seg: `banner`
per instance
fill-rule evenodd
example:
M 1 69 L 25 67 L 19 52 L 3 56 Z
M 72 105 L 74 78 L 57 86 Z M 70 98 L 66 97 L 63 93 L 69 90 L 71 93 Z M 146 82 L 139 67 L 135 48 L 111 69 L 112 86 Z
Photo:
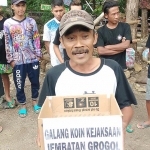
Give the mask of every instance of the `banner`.
M 122 139 L 123 141 L 122 122 L 122 118 L 119 116 L 92 116 L 88 117 L 83 117 L 55 118 L 51 118 L 43 119 L 43 128 L 44 142 L 45 150 L 123 150 Z
M 0 0 L 0 6 L 7 6 L 7 0 Z

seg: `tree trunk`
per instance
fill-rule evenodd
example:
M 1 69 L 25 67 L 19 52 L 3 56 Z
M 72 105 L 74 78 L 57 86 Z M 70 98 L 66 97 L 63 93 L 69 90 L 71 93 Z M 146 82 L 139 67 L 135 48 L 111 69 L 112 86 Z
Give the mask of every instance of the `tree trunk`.
M 129 21 L 137 20 L 138 16 L 139 2 L 139 0 L 127 0 L 126 5 L 126 22 L 131 22 Z M 135 25 L 130 25 L 132 37 L 132 39 L 136 39 L 137 35 L 137 24 L 133 24 Z M 136 43 L 132 44 L 131 47 L 133 47 L 136 51 L 136 48 L 137 50 Z
M 141 38 L 145 38 L 148 34 L 148 25 L 147 21 L 148 17 L 147 19 L 147 13 L 148 13 L 146 8 L 142 9 L 142 16 L 141 29 Z

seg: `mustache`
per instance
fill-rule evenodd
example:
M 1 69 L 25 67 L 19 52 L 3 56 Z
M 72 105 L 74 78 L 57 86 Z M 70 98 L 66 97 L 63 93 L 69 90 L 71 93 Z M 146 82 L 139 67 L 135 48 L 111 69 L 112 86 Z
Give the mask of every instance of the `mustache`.
M 89 53 L 89 50 L 87 49 L 83 49 L 79 48 L 81 49 L 76 49 L 72 51 L 72 55 L 80 54 L 85 53 Z

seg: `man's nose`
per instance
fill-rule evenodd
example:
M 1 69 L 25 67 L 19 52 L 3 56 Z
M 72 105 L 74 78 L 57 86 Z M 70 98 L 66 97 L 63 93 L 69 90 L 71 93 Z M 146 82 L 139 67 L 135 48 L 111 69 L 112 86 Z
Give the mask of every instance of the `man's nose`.
M 115 18 L 118 19 L 119 18 L 119 14 L 115 14 Z
M 75 46 L 76 48 L 83 47 L 83 45 L 80 39 L 77 39 Z
M 61 12 L 59 10 L 57 14 L 60 16 L 61 14 Z

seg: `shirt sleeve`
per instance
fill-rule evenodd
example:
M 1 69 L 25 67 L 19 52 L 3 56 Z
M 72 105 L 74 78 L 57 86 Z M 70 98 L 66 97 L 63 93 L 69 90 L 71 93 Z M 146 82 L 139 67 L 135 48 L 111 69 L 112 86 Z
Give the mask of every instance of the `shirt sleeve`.
M 129 24 L 125 23 L 124 32 L 124 37 L 127 39 L 125 40 L 129 40 L 132 41 L 131 30 Z
M 10 63 L 14 60 L 13 55 L 13 45 L 12 38 L 10 32 L 9 27 L 8 27 L 6 22 L 4 22 L 4 27 L 5 41 L 6 56 L 6 58 L 8 63 Z
M 117 85 L 116 92 L 115 96 L 117 101 L 120 108 L 120 109 L 124 109 L 123 108 L 131 105 L 132 104 L 137 105 L 137 102 L 135 97 L 130 86 L 124 73 L 122 69 L 119 64 L 117 64 L 117 68 L 115 69 L 115 73 L 117 81 Z
M 53 42 L 53 44 L 58 45 L 60 45 L 60 39 L 59 41 L 60 38 L 59 27 L 56 32 L 55 38 Z
M 35 55 L 38 57 L 42 57 L 42 54 L 40 44 L 40 34 L 39 36 L 37 25 L 35 21 L 34 20 L 33 34 L 33 44 L 34 50 L 33 50 Z
M 97 31 L 98 35 L 97 42 L 95 46 L 97 47 L 102 46 L 103 48 L 104 44 L 104 40 L 102 31 L 103 27 L 99 28 Z
M 51 42 L 51 36 L 48 26 L 47 28 L 47 24 L 44 25 L 43 36 L 43 41 L 47 41 Z
M 149 48 L 150 48 L 150 34 L 146 43 L 146 47 Z

